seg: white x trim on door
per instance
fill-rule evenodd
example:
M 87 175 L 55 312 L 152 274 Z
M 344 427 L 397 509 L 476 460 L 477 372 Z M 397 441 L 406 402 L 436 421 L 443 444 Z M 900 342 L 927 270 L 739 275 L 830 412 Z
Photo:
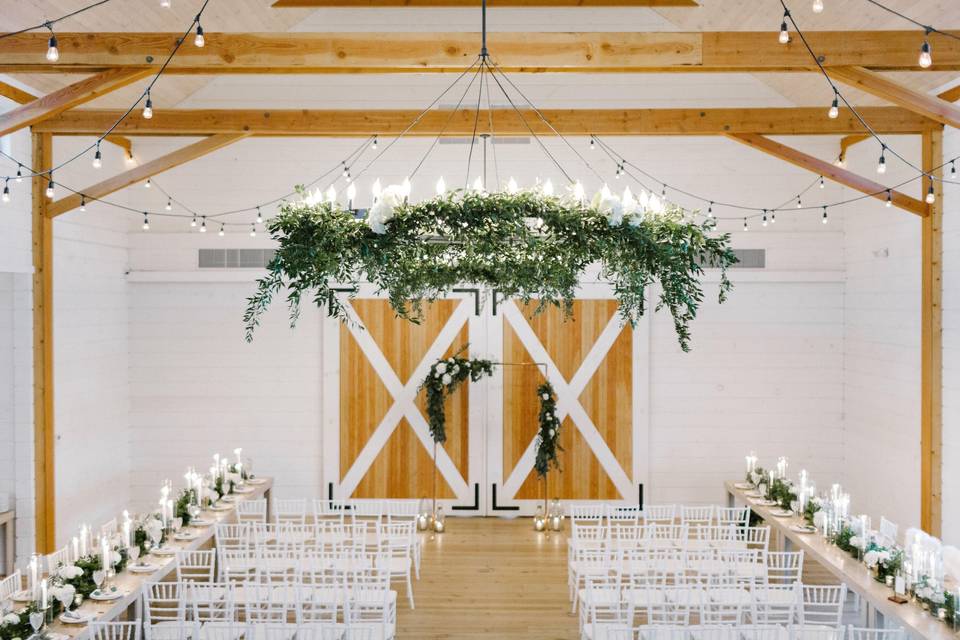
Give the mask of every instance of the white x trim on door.
M 348 317 L 347 327 L 393 399 L 392 404 L 340 483 L 340 492 L 345 498 L 353 493 L 399 424 L 401 418 L 405 417 L 428 454 L 432 459 L 434 450 L 428 423 L 415 403 L 418 388 L 434 362 L 439 359 L 450 346 L 472 313 L 472 300 L 464 299 L 456 308 L 406 383 L 403 384 L 349 302 L 343 301 Z M 466 499 L 472 496 L 467 483 L 443 447 L 438 447 L 436 465 L 441 475 L 459 499 Z
M 547 378 L 557 394 L 557 414 L 561 422 L 568 416 L 584 438 L 613 484 L 624 498 L 635 493 L 632 483 L 580 402 L 579 397 L 605 358 L 623 328 L 623 322 L 617 313 L 611 318 L 569 382 L 563 378 L 549 354 L 521 312 L 512 301 L 505 301 L 501 307 L 504 316 L 534 361 L 547 363 Z M 531 441 L 503 486 L 504 497 L 508 499 L 516 494 L 534 466 L 536 436 Z

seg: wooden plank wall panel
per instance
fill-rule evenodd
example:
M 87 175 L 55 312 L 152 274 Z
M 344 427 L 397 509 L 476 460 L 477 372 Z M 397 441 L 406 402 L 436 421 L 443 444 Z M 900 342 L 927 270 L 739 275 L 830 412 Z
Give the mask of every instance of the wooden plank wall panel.
M 632 467 L 632 333 L 625 327 L 580 396 L 580 402 L 624 469 Z M 533 306 L 521 307 L 532 329 L 566 381 L 573 377 L 606 325 L 616 312 L 617 302 L 612 300 L 576 300 L 571 318 L 565 318 L 562 311 L 551 307 L 532 317 Z M 552 473 L 548 478 L 547 495 L 567 499 L 622 499 L 574 423 L 568 418 L 563 421 L 561 436 L 561 473 Z M 503 464 L 508 473 L 514 468 L 527 445 L 536 434 L 539 403 L 535 388 L 544 378 L 538 367 L 505 367 L 504 374 Z M 505 362 L 530 362 L 532 358 L 508 322 L 504 320 L 503 345 Z M 543 497 L 543 488 L 532 471 L 516 494 L 515 499 L 535 499 Z
M 364 354 L 347 327 L 341 325 L 341 380 L 340 389 L 341 437 L 340 454 L 342 475 L 346 474 L 393 402 L 377 371 Z M 381 299 L 356 299 L 352 305 L 392 369 L 403 383 L 407 382 L 458 304 L 458 300 L 443 300 L 424 307 L 424 320 L 419 325 L 396 317 L 388 302 Z M 351 496 L 357 498 L 416 498 L 433 495 L 433 454 L 423 447 L 407 420 L 403 417 Z M 446 402 L 447 438 L 445 449 L 463 476 L 468 478 L 468 392 L 463 387 Z M 449 357 L 469 341 L 466 325 L 445 352 L 445 357 Z M 441 476 L 437 474 L 438 498 L 456 497 Z M 416 403 L 426 419 L 426 393 L 420 392 Z

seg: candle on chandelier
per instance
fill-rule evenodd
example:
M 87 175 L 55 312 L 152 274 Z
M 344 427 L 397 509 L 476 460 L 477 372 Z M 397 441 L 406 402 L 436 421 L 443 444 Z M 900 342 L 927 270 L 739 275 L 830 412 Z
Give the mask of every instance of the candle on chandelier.
M 78 560 L 80 557 L 79 544 L 79 540 L 77 536 L 72 537 L 72 550 L 73 552 L 72 557 L 74 561 Z

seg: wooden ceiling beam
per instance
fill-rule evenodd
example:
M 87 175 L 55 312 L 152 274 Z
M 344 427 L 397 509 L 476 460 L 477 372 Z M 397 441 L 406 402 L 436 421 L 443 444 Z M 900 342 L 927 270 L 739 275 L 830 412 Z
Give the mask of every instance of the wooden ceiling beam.
M 46 215 L 51 218 L 61 215 L 80 206 L 84 196 L 88 201 L 104 197 L 119 190 L 222 148 L 246 137 L 246 134 L 231 133 L 211 136 L 131 169 L 49 204 L 46 209 Z
M 52 92 L 0 115 L 0 136 L 8 135 L 18 130 L 32 125 L 128 85 L 150 74 L 150 70 L 136 69 L 112 69 L 94 75 Z
M 540 112 L 563 135 L 621 136 L 626 135 L 712 135 L 741 132 L 784 135 L 843 134 L 865 131 L 859 121 L 847 109 L 836 119 L 826 119 L 821 108 L 775 108 L 771 109 L 549 109 Z M 164 109 L 156 111 L 152 119 L 146 120 L 136 113 L 125 119 L 114 131 L 127 135 L 208 135 L 220 133 L 242 133 L 261 136 L 318 136 L 341 137 L 399 134 L 420 114 L 414 110 L 180 110 Z M 60 135 L 97 135 L 117 121 L 121 111 L 75 110 L 37 124 L 35 130 Z M 476 117 L 475 110 L 435 110 L 427 113 L 406 135 L 415 136 L 468 136 L 472 134 Z M 532 111 L 522 111 L 526 125 L 512 108 L 480 113 L 481 132 L 488 134 L 491 115 L 494 135 L 529 136 L 528 124 L 538 135 L 553 136 L 553 132 Z M 931 124 L 926 118 L 897 107 L 870 107 L 861 111 L 877 132 L 918 134 Z
M 479 0 L 277 0 L 273 3 L 272 8 L 380 8 L 395 7 L 410 8 L 414 7 L 433 8 L 479 8 L 481 4 Z M 683 7 L 693 8 L 699 6 L 695 0 L 488 0 L 487 5 L 494 8 L 515 7 L 549 8 L 562 7 L 648 7 L 652 8 Z
M 924 116 L 942 124 L 960 128 L 960 107 L 933 95 L 912 89 L 894 80 L 862 67 L 852 66 L 850 67 L 833 67 L 828 70 L 830 76 L 848 85 Z
M 487 39 L 492 58 L 504 71 L 523 72 L 809 72 L 817 69 L 807 50 L 796 40 L 782 46 L 770 31 L 754 32 L 553 32 L 491 33 Z M 476 33 L 331 32 L 327 33 L 206 33 L 206 47 L 183 46 L 166 69 L 166 74 L 460 72 L 478 58 L 481 37 Z M 0 73 L 35 72 L 39 73 L 94 72 L 116 67 L 159 68 L 182 33 L 89 33 L 57 33 L 62 57 L 56 64 L 44 60 L 48 34 L 27 33 L 0 39 Z M 825 67 L 858 66 L 874 70 L 922 70 L 917 64 L 917 34 L 913 31 L 823 31 L 804 34 L 814 51 L 818 52 Z M 960 70 L 960 42 L 942 37 L 932 70 Z
M 19 88 L 4 82 L 0 82 L 0 95 L 22 105 L 30 103 L 39 99 L 38 97 L 30 93 Z M 132 147 L 132 143 L 129 139 L 119 135 L 110 135 L 106 137 L 107 141 L 124 149 L 127 155 L 132 157 L 133 153 Z M 104 131 L 109 127 L 104 127 Z
M 922 217 L 928 215 L 928 206 L 922 201 L 892 189 L 828 162 L 782 144 L 760 134 L 729 134 L 729 138 L 824 177 L 878 199 L 885 201 L 889 192 L 894 205 Z

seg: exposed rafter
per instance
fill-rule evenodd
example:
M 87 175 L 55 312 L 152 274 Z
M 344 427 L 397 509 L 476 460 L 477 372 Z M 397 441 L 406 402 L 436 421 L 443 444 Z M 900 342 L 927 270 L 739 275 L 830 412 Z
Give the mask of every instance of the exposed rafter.
M 865 131 L 859 121 L 846 109 L 838 119 L 826 119 L 821 108 L 775 108 L 768 109 L 550 109 L 541 111 L 547 120 L 564 135 L 714 135 L 728 133 L 800 134 L 843 134 Z M 407 110 L 158 110 L 149 121 L 137 115 L 125 119 L 116 130 L 128 135 L 209 135 L 219 133 L 244 133 L 267 136 L 340 136 L 393 135 L 403 131 L 420 112 Z M 525 125 L 514 109 L 498 109 L 491 112 L 482 111 L 478 119 L 475 110 L 463 110 L 453 114 L 445 109 L 428 112 L 407 135 L 433 136 L 443 132 L 451 136 L 471 135 L 476 119 L 487 132 L 491 116 L 495 135 L 529 135 L 528 125 L 539 135 L 554 135 L 532 110 L 524 113 Z M 76 110 L 38 124 L 35 130 L 63 134 L 97 135 L 118 120 L 121 111 Z M 863 108 L 864 115 L 877 130 L 886 133 L 919 133 L 930 124 L 924 117 L 896 107 Z
M 88 200 L 104 197 L 126 187 L 205 155 L 245 138 L 246 134 L 231 133 L 212 136 L 145 163 L 94 185 L 49 204 L 46 209 L 46 215 L 51 218 L 58 216 L 80 206 L 83 196 Z
M 928 208 L 924 202 L 894 190 L 889 190 L 883 185 L 863 177 L 857 174 L 758 134 L 730 134 L 728 137 L 753 148 L 830 179 L 851 188 L 881 200 L 886 200 L 888 190 L 894 205 L 920 216 L 927 216 Z
M 945 125 L 960 127 L 960 107 L 933 95 L 912 89 L 894 80 L 862 67 L 833 67 L 828 70 L 830 76 L 848 85 L 905 108 Z
M 781 46 L 769 31 L 757 32 L 534 32 L 488 34 L 488 43 L 493 60 L 505 70 L 524 72 L 764 72 L 805 72 L 817 70 L 806 49 L 796 41 Z M 477 58 L 480 46 L 479 33 L 395 33 L 331 32 L 325 33 L 206 33 L 206 47 L 183 47 L 167 66 L 166 74 L 281 73 L 447 72 L 460 71 Z M 158 68 L 182 33 L 57 33 L 62 57 L 57 63 L 46 62 L 42 56 L 47 46 L 47 34 L 27 33 L 0 40 L 0 72 L 95 72 L 114 67 Z M 859 66 L 874 70 L 918 70 L 916 31 L 824 31 L 805 34 L 813 49 L 823 53 L 823 66 Z M 960 70 L 960 42 L 945 37 L 938 43 L 935 70 Z

